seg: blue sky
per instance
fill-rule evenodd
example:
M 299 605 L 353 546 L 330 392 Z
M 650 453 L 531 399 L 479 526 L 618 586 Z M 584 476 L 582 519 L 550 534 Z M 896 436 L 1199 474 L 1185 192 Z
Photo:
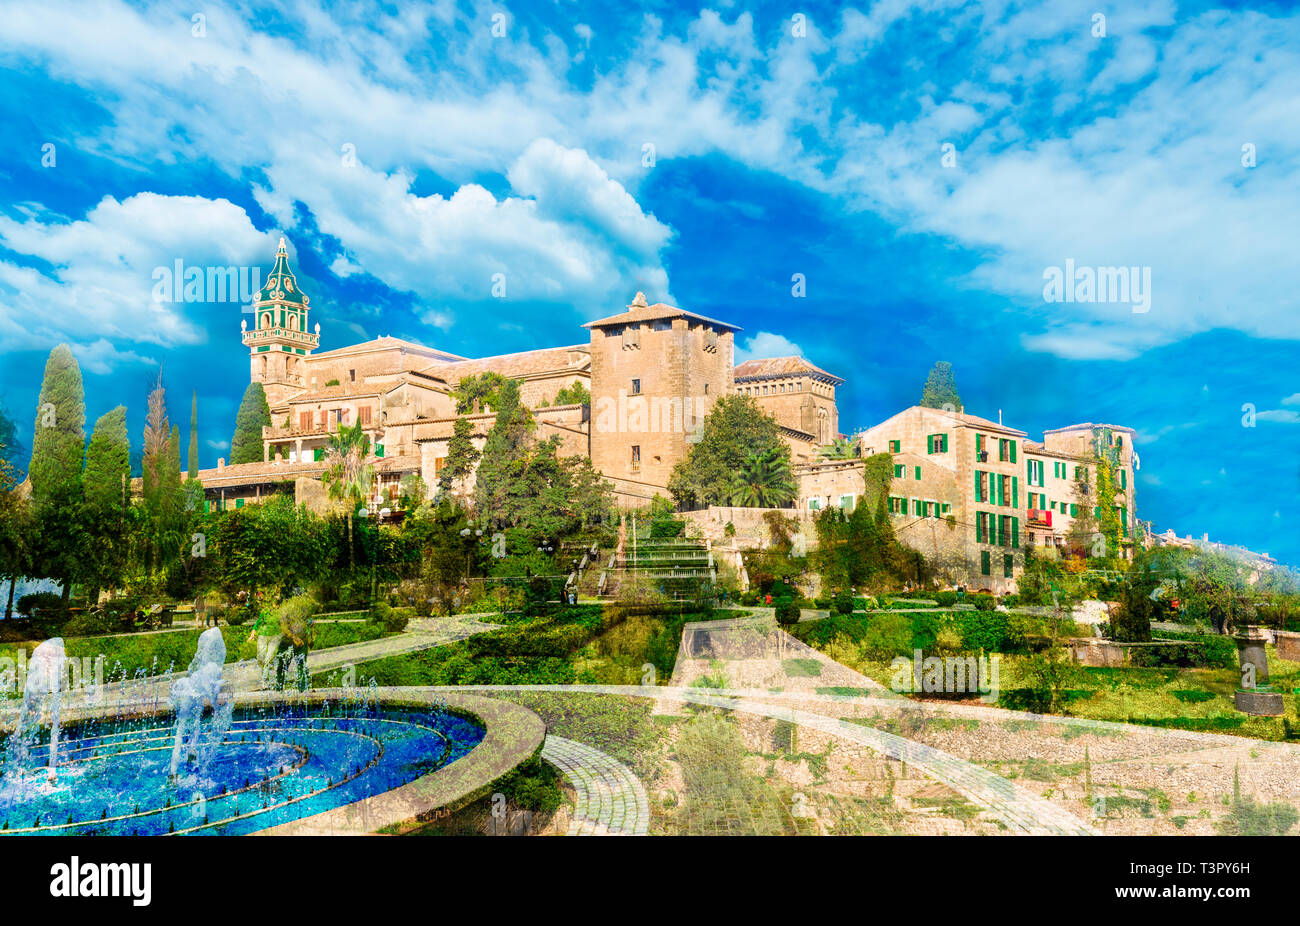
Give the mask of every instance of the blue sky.
M 1139 431 L 1138 515 L 1181 533 L 1206 534 L 1300 563 L 1300 305 L 1300 15 L 1287 4 L 993 3 L 887 0 L 857 7 L 726 2 L 705 8 L 663 4 L 494 3 L 221 5 L 137 4 L 5 0 L 0 48 L 0 399 L 29 441 L 44 355 L 68 341 L 82 361 L 90 420 L 121 403 L 138 438 L 146 393 L 161 364 L 174 415 L 185 428 L 190 390 L 199 390 L 203 466 L 225 455 L 247 372 L 236 303 L 155 302 L 153 270 L 175 264 L 267 266 L 283 233 L 327 348 L 389 333 L 469 356 L 585 341 L 579 323 L 620 310 L 636 291 L 743 326 L 738 343 L 751 356 L 799 353 L 849 380 L 839 395 L 843 429 L 866 426 L 916 401 L 933 360 L 951 360 L 968 410 L 1030 431 L 1090 420 L 1128 424 Z M 1044 300 L 1044 271 L 1074 264 L 1150 268 L 1150 304 Z M 505 274 L 505 298 L 493 297 L 493 275 Z M 792 295 L 793 275 L 805 277 L 806 296 Z

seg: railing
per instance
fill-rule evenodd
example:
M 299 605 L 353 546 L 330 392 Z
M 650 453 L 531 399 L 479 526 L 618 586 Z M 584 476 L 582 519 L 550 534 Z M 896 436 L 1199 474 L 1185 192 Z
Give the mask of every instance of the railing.
M 314 347 L 319 344 L 319 336 L 313 333 L 285 328 L 270 328 L 268 329 L 256 329 L 242 332 L 242 341 L 246 344 L 254 344 L 277 339 L 293 341 Z

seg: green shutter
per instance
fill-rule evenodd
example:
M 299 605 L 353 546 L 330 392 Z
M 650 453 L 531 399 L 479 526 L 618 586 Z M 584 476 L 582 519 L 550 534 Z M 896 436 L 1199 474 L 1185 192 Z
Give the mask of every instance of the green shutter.
M 927 454 L 934 454 L 934 435 L 927 435 Z
M 914 475 L 916 480 L 921 480 L 921 468 L 918 464 L 914 468 Z
M 977 469 L 974 473 L 974 500 L 977 502 L 982 502 L 980 487 L 980 473 Z
M 1019 549 L 1019 531 L 1018 526 L 1019 520 L 1016 516 L 1011 519 L 1012 533 L 1012 547 Z
M 1077 517 L 1078 513 L 1078 505 L 1075 503 L 1071 503 L 1069 507 L 1069 513 L 1071 517 Z
M 986 576 L 991 575 L 991 556 L 989 551 L 981 551 L 981 573 Z
M 1012 577 L 1013 573 L 1014 558 L 1012 554 L 1005 554 L 1003 558 L 1004 573 L 1004 577 L 1008 578 Z
M 384 445 L 381 443 L 375 445 L 375 456 L 379 458 L 384 458 Z
M 1015 463 L 1017 462 L 1017 442 L 1013 440 L 1010 443 L 1010 462 Z
M 1014 476 L 1012 478 L 1012 507 L 1019 508 L 1018 497 L 1018 477 Z

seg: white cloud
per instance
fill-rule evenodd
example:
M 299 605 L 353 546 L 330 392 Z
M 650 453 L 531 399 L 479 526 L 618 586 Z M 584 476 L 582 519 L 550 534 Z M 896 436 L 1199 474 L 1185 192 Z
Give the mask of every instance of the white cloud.
M 244 210 L 223 199 L 141 193 L 121 201 L 107 195 L 79 221 L 30 212 L 23 222 L 0 215 L 0 244 L 23 257 L 23 261 L 0 259 L 0 330 L 9 349 L 46 349 L 60 341 L 83 342 L 87 337 L 112 338 L 167 346 L 205 341 L 207 324 L 196 316 L 200 306 L 179 302 L 158 302 L 153 299 L 155 269 L 172 268 L 178 259 L 188 266 L 263 266 L 274 253 L 274 235 L 256 231 Z M 109 362 L 113 359 L 97 341 L 86 347 L 87 355 Z M 116 356 L 120 360 L 133 359 L 129 352 Z M 232 325 L 239 311 L 230 306 Z
M 797 356 L 801 357 L 805 354 L 800 346 L 781 335 L 764 331 L 760 331 L 737 346 L 735 350 L 735 361 L 737 365 L 748 360 L 774 357 Z
M 756 25 L 751 14 L 704 11 L 677 36 L 646 15 L 624 53 L 583 87 L 569 85 L 569 71 L 591 35 L 567 23 L 553 35 L 512 22 L 509 38 L 494 41 L 485 25 L 493 6 L 440 5 L 394 13 L 368 6 L 324 12 L 300 8 L 303 38 L 259 32 L 232 12 L 212 10 L 204 40 L 180 39 L 173 19 L 188 22 L 189 10 L 164 3 L 144 15 L 122 4 L 19 0 L 8 5 L 0 53 L 41 63 L 54 77 L 88 89 L 113 117 L 74 141 L 81 149 L 146 169 L 181 157 L 158 139 L 183 138 L 187 158 L 206 157 L 235 178 L 261 167 L 269 180 L 258 200 L 287 224 L 299 199 L 342 241 L 350 263 L 430 302 L 425 311 L 447 318 L 442 300 L 480 297 L 484 272 L 505 267 L 509 289 L 533 299 L 620 305 L 627 289 L 668 289 L 657 253 L 669 232 L 636 204 L 643 144 L 654 144 L 658 160 L 719 153 L 837 196 L 848 208 L 879 211 L 903 230 L 943 237 L 985 258 L 964 283 L 996 292 L 1035 317 L 1021 327 L 1027 347 L 1068 356 L 1130 358 L 1145 348 L 1223 326 L 1270 338 L 1300 338 L 1300 271 L 1292 253 L 1294 215 L 1300 210 L 1300 123 L 1293 118 L 1300 63 L 1293 50 L 1300 19 L 1216 10 L 1180 18 L 1172 2 L 1156 2 L 1108 14 L 1106 39 L 1089 36 L 1090 9 L 1076 4 L 969 6 L 937 0 L 884 0 L 865 13 L 812 18 L 807 38 Z M 1068 258 L 1083 266 L 1151 266 L 1154 302 L 1145 316 L 1111 305 L 1041 303 L 1041 271 Z M 960 37 L 975 69 L 951 85 L 921 48 L 905 62 L 917 91 L 901 110 L 896 96 L 854 92 L 879 56 L 897 57 L 896 30 L 924 15 L 937 50 Z M 448 197 L 416 195 L 410 177 L 429 169 L 460 188 Z M 939 143 L 959 142 L 959 168 L 939 167 Z M 342 174 L 340 151 L 355 144 L 359 165 Z M 513 189 L 492 194 L 483 178 L 503 174 Z M 1258 168 L 1240 165 L 1243 143 L 1257 146 Z M 430 35 L 454 34 L 457 40 L 425 54 Z
M 1275 410 L 1266 410 L 1258 412 L 1257 416 L 1257 420 L 1285 424 L 1296 424 L 1300 423 L 1300 411 L 1285 409 L 1279 409 Z
M 71 349 L 81 367 L 93 374 L 108 375 L 120 364 L 136 364 L 157 365 L 157 360 L 151 357 L 142 356 L 133 351 L 120 351 L 106 339 L 101 338 L 90 344 L 72 344 Z

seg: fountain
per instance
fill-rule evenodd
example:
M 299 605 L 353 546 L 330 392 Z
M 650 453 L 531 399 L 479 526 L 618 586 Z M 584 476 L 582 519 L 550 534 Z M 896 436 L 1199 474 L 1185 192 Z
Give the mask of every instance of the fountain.
M 66 659 L 63 640 L 59 638 L 50 638 L 36 647 L 29 662 L 22 701 L 15 734 L 15 764 L 22 771 L 26 770 L 34 727 L 28 728 L 28 718 L 36 707 L 35 719 L 39 720 L 39 704 L 47 695 L 50 699 L 51 730 L 50 735 L 47 779 L 52 785 L 56 780 L 56 769 L 58 753 L 60 710 L 60 695 L 64 684 Z
M 485 739 L 486 727 L 477 717 L 504 707 L 468 696 L 452 696 L 460 713 L 446 709 L 438 695 L 381 695 L 376 686 L 327 691 L 233 693 L 223 676 L 226 648 L 219 628 L 203 632 L 187 672 L 172 682 L 168 701 L 159 703 L 168 676 L 153 675 L 151 687 L 126 686 L 126 680 L 147 680 L 123 667 L 120 684 L 109 689 L 109 702 L 83 703 L 60 695 L 66 681 L 64 643 L 56 638 L 40 643 L 32 657 L 16 726 L 8 739 L 0 785 L 0 834 L 151 835 L 198 833 L 245 834 L 320 817 L 431 775 L 461 759 Z M 48 745 L 49 763 L 29 761 Z M 545 728 L 533 716 L 538 732 L 538 747 Z
M 177 720 L 169 776 L 170 781 L 176 782 L 183 748 L 186 753 L 186 763 L 191 771 L 186 780 L 193 780 L 206 769 L 213 752 L 231 725 L 233 705 L 228 689 L 225 698 L 221 698 L 226 650 L 223 636 L 218 628 L 211 628 L 201 633 L 195 657 L 190 664 L 187 675 L 174 683 L 171 690 L 171 701 Z M 202 736 L 202 717 L 206 704 L 212 707 L 213 721 L 206 740 Z

